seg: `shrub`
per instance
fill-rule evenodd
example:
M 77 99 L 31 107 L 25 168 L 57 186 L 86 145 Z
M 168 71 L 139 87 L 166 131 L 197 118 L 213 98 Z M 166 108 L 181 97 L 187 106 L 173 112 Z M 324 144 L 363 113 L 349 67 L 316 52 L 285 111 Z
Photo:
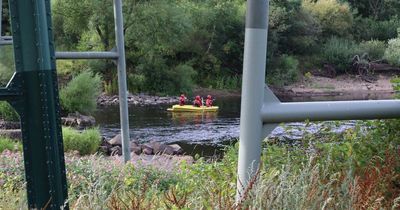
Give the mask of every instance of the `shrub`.
M 134 93 L 142 92 L 144 89 L 144 87 L 146 79 L 144 75 L 142 74 L 136 74 L 130 73 L 129 75 L 128 73 L 127 84 L 129 92 Z
M 81 73 L 77 76 L 72 79 L 67 85 L 67 86 L 62 89 L 60 93 L 60 98 L 63 109 L 64 109 L 70 112 L 79 112 L 85 114 L 90 114 L 94 112 L 96 108 L 96 101 L 101 91 L 101 81 L 100 76 L 96 75 L 92 75 L 92 73 L 86 71 Z
M 100 145 L 101 138 L 100 133 L 98 129 L 88 129 L 81 132 L 72 128 L 66 127 L 63 128 L 63 132 L 64 150 L 67 151 L 78 151 L 80 155 L 86 155 L 95 153 L 98 149 Z
M 399 36 L 398 38 L 390 39 L 388 42 L 388 46 L 384 54 L 384 58 L 388 60 L 389 63 L 393 65 L 400 66 L 400 30 L 399 32 Z
M 11 139 L 2 137 L 0 135 L 0 152 L 1 154 L 4 150 L 17 151 L 22 151 L 22 144 Z
M 19 120 L 19 116 L 12 106 L 8 103 L 4 101 L 0 101 L 0 119 L 2 119 L 6 121 L 17 121 Z
M 358 19 L 356 24 L 354 24 L 353 33 L 356 39 L 359 40 L 375 40 L 386 41 L 389 39 L 395 38 L 397 34 L 397 28 L 400 28 L 400 20 L 398 17 L 394 17 L 389 20 L 378 21 L 371 18 L 364 18 Z
M 273 60 L 269 65 L 267 69 L 267 80 L 268 84 L 276 85 L 279 86 L 288 85 L 297 81 L 300 73 L 298 68 L 299 64 L 298 60 L 292 56 L 286 55 L 282 55 L 282 56 L 278 58 Z
M 335 66 L 338 73 L 343 73 L 348 67 L 352 60 L 353 56 L 357 54 L 359 50 L 357 44 L 350 40 L 338 38 L 337 37 L 333 37 L 327 41 L 323 46 L 321 50 L 321 55 L 323 62 L 325 62 L 331 64 Z
M 359 47 L 362 54 L 367 53 L 370 59 L 375 60 L 382 59 L 384 55 L 386 49 L 386 45 L 384 41 L 375 40 L 371 40 L 369 41 L 365 41 L 360 43 Z
M 302 6 L 305 10 L 305 11 L 310 13 L 318 19 L 322 27 L 323 33 L 326 35 L 338 35 L 340 36 L 348 34 L 349 30 L 352 26 L 353 22 L 353 16 L 350 7 L 347 3 L 343 3 L 337 0 L 316 0 L 318 1 L 310 0 L 302 0 Z
M 241 86 L 241 77 L 239 76 L 223 76 L 214 80 L 215 84 L 215 88 L 220 89 L 239 89 Z

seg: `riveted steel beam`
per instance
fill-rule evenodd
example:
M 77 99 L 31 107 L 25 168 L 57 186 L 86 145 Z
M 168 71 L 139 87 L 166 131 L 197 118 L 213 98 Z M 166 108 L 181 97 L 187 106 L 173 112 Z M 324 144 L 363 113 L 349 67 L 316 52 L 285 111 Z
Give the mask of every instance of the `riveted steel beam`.
M 16 74 L 7 87 L 7 89 L 2 91 L 4 94 L 18 92 L 18 97 L 8 100 L 20 114 L 24 157 L 25 173 L 27 184 L 28 204 L 29 208 L 40 209 L 44 208 L 49 209 L 68 209 L 67 201 L 67 189 L 63 148 L 59 111 L 59 103 L 56 70 L 55 65 L 54 45 L 52 40 L 50 4 L 49 0 L 26 1 L 22 0 L 10 0 L 10 7 Z

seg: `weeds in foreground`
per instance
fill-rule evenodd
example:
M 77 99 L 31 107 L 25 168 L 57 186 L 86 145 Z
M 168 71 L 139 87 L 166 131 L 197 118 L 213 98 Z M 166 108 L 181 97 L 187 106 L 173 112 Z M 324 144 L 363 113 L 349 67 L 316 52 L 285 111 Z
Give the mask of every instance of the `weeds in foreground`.
M 306 149 L 297 147 L 285 148 L 281 145 L 268 145 L 263 156 L 259 171 L 246 188 L 239 204 L 235 206 L 237 147 L 230 147 L 222 160 L 209 162 L 201 158 L 191 165 L 183 164 L 173 170 L 163 171 L 150 168 L 138 168 L 130 164 L 124 165 L 114 159 L 97 155 L 79 157 L 70 154 L 66 155 L 67 176 L 69 187 L 69 202 L 72 209 L 100 209 L 107 208 L 119 210 L 126 209 L 315 209 L 373 209 L 377 208 L 396 209 L 400 204 L 400 162 L 398 121 L 387 121 L 391 124 L 378 121 L 367 134 L 356 129 L 332 137 L 325 136 L 322 145 L 309 142 Z M 6 151 L 0 154 L 0 206 L 9 209 L 19 209 L 25 202 L 25 189 L 21 153 Z

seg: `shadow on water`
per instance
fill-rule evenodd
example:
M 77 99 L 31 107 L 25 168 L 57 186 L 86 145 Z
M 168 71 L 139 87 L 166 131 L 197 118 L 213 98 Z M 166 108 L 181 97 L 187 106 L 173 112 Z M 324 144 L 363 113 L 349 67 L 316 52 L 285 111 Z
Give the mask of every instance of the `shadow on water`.
M 197 154 L 204 157 L 217 156 L 222 154 L 224 146 L 234 144 L 237 140 L 239 136 L 240 97 L 217 98 L 215 104 L 220 107 L 218 113 L 172 113 L 165 110 L 171 105 L 143 106 L 133 106 L 129 107 L 130 133 L 131 138 L 143 143 L 153 141 L 163 142 L 168 144 L 177 143 L 183 148 L 186 154 L 194 155 Z M 112 138 L 120 132 L 119 111 L 119 106 L 112 106 L 99 109 L 95 116 L 97 123 L 101 129 L 102 134 L 107 138 Z M 278 96 L 283 102 L 302 101 L 352 100 L 385 99 L 391 99 L 394 94 L 358 94 L 330 96 L 290 97 Z M 282 127 L 277 127 L 270 136 L 289 140 L 297 140 L 301 138 L 305 129 L 305 123 L 289 123 Z M 334 132 L 341 132 L 346 129 L 354 127 L 355 121 L 339 123 L 336 127 Z M 307 128 L 307 132 L 317 132 L 324 123 L 313 123 Z

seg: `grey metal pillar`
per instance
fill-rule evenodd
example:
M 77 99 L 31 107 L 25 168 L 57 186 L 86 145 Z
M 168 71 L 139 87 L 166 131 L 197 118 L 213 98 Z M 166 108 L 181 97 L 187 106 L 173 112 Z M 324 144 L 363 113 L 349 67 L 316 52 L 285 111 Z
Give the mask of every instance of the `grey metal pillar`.
M 237 195 L 237 201 L 241 200 L 243 192 L 246 188 L 249 181 L 258 169 L 261 151 L 262 121 L 260 116 L 264 95 L 263 89 L 265 84 L 265 70 L 266 60 L 268 19 L 268 10 L 269 0 L 247 0 L 247 7 L 244 56 L 242 90 L 240 128 L 239 147 Z
M 124 159 L 125 163 L 130 160 L 130 147 L 129 140 L 130 142 L 129 131 L 129 123 L 128 112 L 127 93 L 126 70 L 125 52 L 124 43 L 123 23 L 122 8 L 122 0 L 114 0 L 115 30 L 117 51 L 119 56 L 118 59 L 118 66 L 117 64 L 118 72 L 119 95 L 120 107 L 120 115 L 121 129 L 122 147 Z

